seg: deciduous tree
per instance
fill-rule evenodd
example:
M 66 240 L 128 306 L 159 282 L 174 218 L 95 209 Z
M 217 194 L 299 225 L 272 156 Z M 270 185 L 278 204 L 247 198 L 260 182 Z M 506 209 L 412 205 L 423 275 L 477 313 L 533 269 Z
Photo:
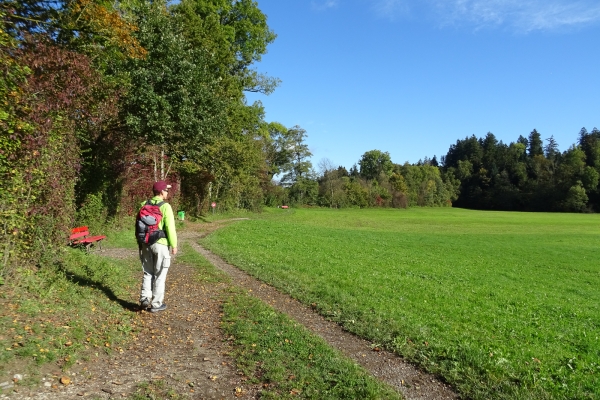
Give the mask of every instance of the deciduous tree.
M 307 137 L 306 130 L 297 125 L 288 130 L 282 139 L 281 148 L 288 156 L 287 161 L 282 167 L 283 177 L 281 178 L 281 182 L 286 185 L 292 185 L 310 171 L 312 167 L 312 163 L 308 160 L 312 155 L 304 139 Z
M 366 179 L 371 180 L 378 178 L 380 174 L 384 174 L 388 176 L 392 173 L 393 168 L 393 164 L 389 153 L 378 150 L 372 150 L 364 153 L 359 161 L 360 171 L 361 176 L 365 177 Z

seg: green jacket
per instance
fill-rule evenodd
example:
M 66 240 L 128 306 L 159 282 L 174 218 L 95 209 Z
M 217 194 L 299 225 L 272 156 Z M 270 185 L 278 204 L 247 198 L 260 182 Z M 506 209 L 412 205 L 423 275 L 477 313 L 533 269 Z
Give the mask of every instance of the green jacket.
M 160 230 L 164 230 L 168 238 L 163 238 L 159 239 L 156 243 L 166 245 L 172 247 L 177 247 L 177 236 L 176 232 L 174 215 L 172 209 L 171 205 L 165 202 L 160 208 L 163 217 L 158 227 Z M 162 201 L 157 195 L 151 199 L 151 204 L 157 204 Z M 140 210 L 147 202 L 145 201 L 141 203 Z

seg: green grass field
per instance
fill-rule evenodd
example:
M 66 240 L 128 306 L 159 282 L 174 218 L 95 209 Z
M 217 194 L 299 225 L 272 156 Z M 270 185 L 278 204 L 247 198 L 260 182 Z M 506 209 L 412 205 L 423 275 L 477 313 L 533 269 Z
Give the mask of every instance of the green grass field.
M 462 395 L 471 398 L 591 399 L 600 397 L 600 267 L 597 256 L 600 236 L 600 215 L 490 212 L 455 209 L 343 210 L 312 209 L 308 210 L 269 210 L 254 220 L 239 222 L 204 239 L 202 243 L 233 263 L 308 304 L 315 303 L 320 312 L 344 325 L 347 329 L 393 350 L 451 382 Z

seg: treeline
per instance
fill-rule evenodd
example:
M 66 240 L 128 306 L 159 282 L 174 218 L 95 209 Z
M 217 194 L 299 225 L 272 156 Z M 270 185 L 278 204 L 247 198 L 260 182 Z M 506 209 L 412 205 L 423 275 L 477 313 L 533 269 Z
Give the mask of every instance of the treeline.
M 540 134 L 534 129 L 527 138 L 520 136 L 517 141 L 507 144 L 497 140 L 493 133 L 488 133 L 484 138 L 468 137 L 451 146 L 446 156 L 442 158 L 442 170 L 447 174 L 451 174 L 460 181 L 460 193 L 454 204 L 460 207 L 495 210 L 542 211 L 586 212 L 600 210 L 600 193 L 598 187 L 600 172 L 600 132 L 595 127 L 590 133 L 583 127 L 579 134 L 578 141 L 564 152 L 560 152 L 557 141 L 552 137 L 543 141 Z
M 386 207 L 405 208 L 413 206 L 450 206 L 457 197 L 460 182 L 454 177 L 431 163 L 414 165 L 407 163 L 401 165 L 393 163 L 388 152 L 372 150 L 364 153 L 359 161 L 349 171 L 343 166 L 336 167 L 329 159 L 322 159 L 318 165 L 319 172 L 315 171 L 309 161 L 298 165 L 304 167 L 295 169 L 283 176 L 280 183 L 278 196 L 267 198 L 267 205 L 290 204 L 329 207 L 333 208 L 356 207 L 360 208 L 373 207 Z M 292 157 L 292 167 L 299 158 Z
M 600 175 L 600 131 L 595 128 L 590 132 L 582 127 L 576 144 L 561 152 L 555 139 L 551 137 L 544 141 L 535 128 L 527 138 L 521 136 L 514 142 L 506 144 L 499 140 L 491 133 L 482 138 L 473 136 L 457 141 L 439 162 L 435 156 L 421 160 L 415 164 L 394 165 L 388 152 L 374 150 L 364 153 L 360 160 L 348 171 L 343 166 L 336 167 L 326 158 L 318 164 L 319 173 L 315 171 L 309 161 L 294 173 L 283 176 L 278 196 L 267 197 L 267 204 L 300 204 L 338 208 L 343 207 L 375 207 L 450 206 L 491 210 L 575 212 L 595 212 L 600 210 L 600 190 L 598 186 Z
M 215 200 L 221 209 L 234 208 L 257 209 L 264 205 L 265 195 L 275 190 L 271 178 L 285 161 L 275 151 L 277 137 L 292 137 L 295 131 L 265 120 L 261 103 L 247 104 L 244 92 L 271 93 L 280 81 L 255 71 L 254 67 L 276 36 L 268 27 L 266 17 L 253 0 L 183 0 L 178 2 L 131 0 L 112 2 L 101 0 L 4 0 L 0 5 L 0 209 L 2 219 L 0 237 L 0 283 L 20 266 L 52 262 L 54 250 L 64 246 L 69 229 L 78 224 L 90 224 L 93 231 L 101 233 L 106 222 L 133 214 L 140 201 L 150 195 L 151 182 L 165 178 L 176 185 L 174 205 L 192 215 L 202 213 Z

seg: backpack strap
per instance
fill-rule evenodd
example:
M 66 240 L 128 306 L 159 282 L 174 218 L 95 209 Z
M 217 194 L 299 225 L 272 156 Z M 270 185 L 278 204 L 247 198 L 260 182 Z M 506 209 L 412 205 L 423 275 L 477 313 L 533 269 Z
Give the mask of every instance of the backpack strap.
M 162 201 L 158 203 L 154 204 L 150 201 L 152 200 L 150 198 L 148 201 L 147 199 L 146 205 L 155 205 L 161 207 L 164 203 L 165 205 L 165 201 Z

